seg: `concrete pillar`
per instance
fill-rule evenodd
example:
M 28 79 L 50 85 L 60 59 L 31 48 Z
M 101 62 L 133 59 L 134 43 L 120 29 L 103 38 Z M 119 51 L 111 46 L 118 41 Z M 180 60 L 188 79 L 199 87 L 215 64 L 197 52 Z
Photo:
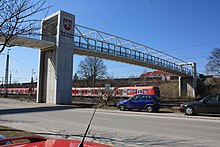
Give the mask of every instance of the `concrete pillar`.
M 191 75 L 191 77 L 179 77 L 179 96 L 182 97 L 193 97 L 197 96 L 195 94 L 195 86 L 194 79 Z
M 190 74 L 193 76 L 187 77 L 179 77 L 179 96 L 182 97 L 196 97 L 197 82 L 196 73 L 196 64 L 195 62 L 191 62 L 191 63 L 184 64 L 181 66 L 190 65 L 192 69 L 192 73 Z
M 182 87 L 181 84 L 182 86 L 181 78 L 179 75 L 179 97 L 183 96 L 182 95 Z
M 56 47 L 54 48 L 41 49 L 40 52 L 39 69 L 39 73 L 37 98 L 37 102 L 51 103 L 56 104 L 72 104 L 72 84 L 73 62 L 73 50 L 74 36 L 75 16 L 71 14 L 62 11 L 58 11 L 45 19 L 42 24 L 42 33 L 43 35 L 42 40 L 52 41 L 56 43 Z

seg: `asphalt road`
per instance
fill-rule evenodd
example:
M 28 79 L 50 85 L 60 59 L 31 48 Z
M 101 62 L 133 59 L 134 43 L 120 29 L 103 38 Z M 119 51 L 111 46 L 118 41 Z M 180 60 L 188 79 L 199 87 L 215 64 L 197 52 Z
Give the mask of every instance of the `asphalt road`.
M 129 147 L 162 146 L 166 147 L 175 146 L 220 146 L 220 117 L 200 116 L 187 117 L 180 113 L 153 113 L 129 111 L 122 112 L 118 110 L 104 110 L 98 109 L 92 124 L 86 140 L 99 142 L 122 147 Z M 10 100 L 0 99 L 0 125 L 8 126 L 28 131 L 34 132 L 38 135 L 48 136 L 50 137 L 75 138 L 80 139 L 85 131 L 94 109 L 90 108 L 76 108 L 72 106 L 56 106 L 44 104 L 29 103 Z

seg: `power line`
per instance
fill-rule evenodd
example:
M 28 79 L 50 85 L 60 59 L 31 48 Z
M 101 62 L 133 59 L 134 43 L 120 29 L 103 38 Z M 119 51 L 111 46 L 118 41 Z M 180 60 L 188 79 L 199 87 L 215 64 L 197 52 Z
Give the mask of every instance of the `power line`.
M 204 57 L 208 58 L 206 54 L 206 57 L 204 54 L 203 56 L 199 56 L 189 57 L 181 58 L 184 59 L 191 59 L 202 58 L 206 58 Z
M 171 51 L 176 50 L 188 48 L 202 46 L 211 44 L 220 43 L 220 40 L 216 40 L 214 41 L 206 42 L 198 44 L 195 44 L 183 47 L 174 48 L 174 49 L 163 50 L 163 52 Z
M 210 53 L 211 52 L 204 52 L 206 53 L 199 54 L 195 53 L 197 54 L 193 54 L 185 56 L 180 56 L 179 58 L 191 57 L 192 55 L 192 57 L 197 56 L 206 55 Z
M 12 59 L 21 64 L 25 66 L 23 67 L 30 68 L 34 68 L 29 65 L 22 62 L 15 58 L 11 56 L 10 56 Z

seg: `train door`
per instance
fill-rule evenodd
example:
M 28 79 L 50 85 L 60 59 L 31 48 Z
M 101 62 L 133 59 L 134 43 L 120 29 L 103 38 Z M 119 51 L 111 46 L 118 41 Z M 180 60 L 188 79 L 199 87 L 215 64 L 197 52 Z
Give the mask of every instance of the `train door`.
M 94 96 L 95 92 L 95 90 L 93 89 L 91 89 L 91 96 Z
M 122 89 L 122 96 L 127 96 L 127 90 L 126 89 Z
M 87 92 L 89 97 L 90 95 L 91 97 L 91 90 L 89 88 Z
M 98 89 L 97 91 L 97 95 L 100 96 L 102 95 L 102 89 Z
M 138 92 L 137 94 L 142 94 L 143 90 L 142 89 L 138 89 L 137 93 Z
M 82 95 L 82 91 L 83 90 L 79 89 L 78 94 L 80 97 Z

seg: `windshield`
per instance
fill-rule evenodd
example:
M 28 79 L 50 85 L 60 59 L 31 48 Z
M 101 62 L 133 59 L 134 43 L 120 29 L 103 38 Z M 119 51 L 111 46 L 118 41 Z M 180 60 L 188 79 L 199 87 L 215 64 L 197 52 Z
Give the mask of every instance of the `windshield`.
M 211 95 L 209 96 L 207 96 L 201 99 L 200 102 L 204 102 L 208 100 L 208 99 L 212 97 Z

